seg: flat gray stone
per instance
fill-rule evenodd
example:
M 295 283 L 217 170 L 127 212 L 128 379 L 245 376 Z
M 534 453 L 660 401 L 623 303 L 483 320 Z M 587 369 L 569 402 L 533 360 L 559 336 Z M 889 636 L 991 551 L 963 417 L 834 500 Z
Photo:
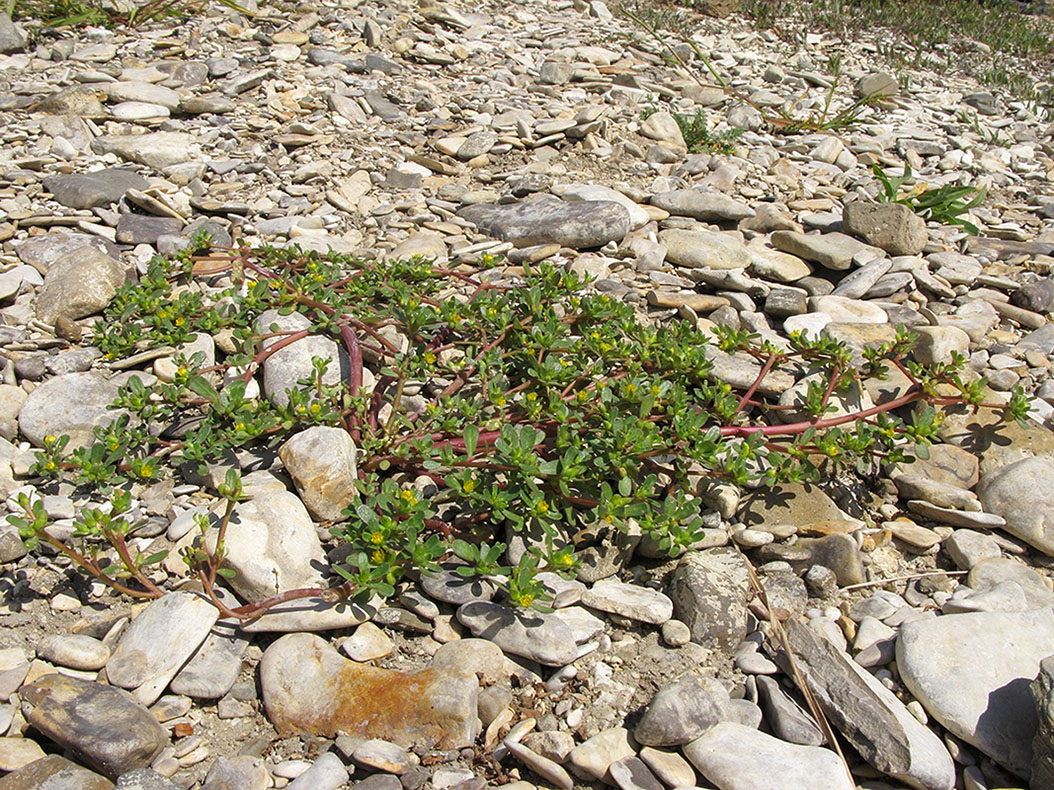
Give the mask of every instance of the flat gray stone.
M 216 622 L 208 636 L 190 659 L 173 678 L 169 685 L 169 692 L 198 699 L 219 699 L 230 691 L 241 673 L 241 659 L 250 641 L 240 630 L 236 621 L 221 620 Z
M 705 268 L 719 270 L 741 269 L 750 265 L 753 259 L 749 250 L 735 234 L 706 230 L 690 230 L 668 229 L 660 232 L 659 241 L 666 249 L 666 259 L 676 265 L 688 268 Z
M 544 666 L 563 666 L 575 660 L 578 652 L 573 631 L 564 621 L 552 614 L 544 614 L 536 611 L 515 609 L 486 601 L 476 601 L 461 606 L 457 611 L 457 619 L 476 636 L 491 640 L 507 653 L 536 661 Z
M 787 620 L 785 626 L 797 666 L 830 721 L 865 759 L 880 771 L 912 786 L 926 790 L 951 790 L 955 783 L 955 767 L 951 756 L 939 738 L 912 715 L 900 700 L 869 672 L 809 627 L 796 620 Z M 787 669 L 786 658 L 781 652 L 777 659 Z
M 831 270 L 844 271 L 850 269 L 857 256 L 870 256 L 871 259 L 884 257 L 884 253 L 881 249 L 863 243 L 846 234 L 835 232 L 820 234 L 807 234 L 786 230 L 774 231 L 771 237 L 771 244 L 778 249 L 808 261 L 817 263 Z
M 706 222 L 737 221 L 754 216 L 754 211 L 744 203 L 733 199 L 718 191 L 706 188 L 692 188 L 658 193 L 652 196 L 649 203 L 674 215 L 687 216 Z
M 171 593 L 150 603 L 132 622 L 124 632 L 106 666 L 108 681 L 122 688 L 134 690 L 135 695 L 145 706 L 156 702 L 177 672 L 190 658 L 205 639 L 218 618 L 218 609 L 203 597 L 187 593 Z
M 479 204 L 464 207 L 458 211 L 458 215 L 473 223 L 482 230 L 517 247 L 528 247 L 542 244 L 555 243 L 577 249 L 599 247 L 613 240 L 621 240 L 631 229 L 630 214 L 623 205 L 608 201 L 585 201 L 565 202 L 548 194 L 520 203 L 503 205 Z
M 983 476 L 977 485 L 977 494 L 986 511 L 1006 520 L 1004 530 L 1028 543 L 1048 555 L 1054 555 L 1054 461 L 1040 457 L 1032 457 L 1015 462 Z
M 721 790 L 818 790 L 855 790 L 855 783 L 851 781 L 842 762 L 834 752 L 825 748 L 790 744 L 754 729 L 734 722 L 721 722 L 683 748 L 685 755 L 710 782 Z
M 118 201 L 129 189 L 144 190 L 149 186 L 148 180 L 132 170 L 121 168 L 106 168 L 106 169 L 80 174 L 56 174 L 43 179 L 44 186 L 54 197 L 62 205 L 77 209 L 87 209 L 97 206 L 107 206 Z
M 95 440 L 94 429 L 114 422 L 122 412 L 108 408 L 118 395 L 118 385 L 94 372 L 81 372 L 60 375 L 45 381 L 29 394 L 19 413 L 19 432 L 36 447 L 43 446 L 45 437 L 68 435 L 71 439 L 66 451 L 91 445 Z
M 654 625 L 661 625 L 671 618 L 673 606 L 671 600 L 664 594 L 656 590 L 641 586 L 619 582 L 606 581 L 596 584 L 582 594 L 582 603 L 596 609 Z

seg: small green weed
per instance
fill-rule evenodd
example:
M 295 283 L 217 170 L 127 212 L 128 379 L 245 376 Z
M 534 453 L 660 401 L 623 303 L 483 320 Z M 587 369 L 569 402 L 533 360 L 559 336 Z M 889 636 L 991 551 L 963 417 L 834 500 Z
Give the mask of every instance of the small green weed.
M 731 154 L 734 150 L 734 143 L 743 134 L 741 129 L 727 129 L 717 133 L 711 132 L 708 125 L 708 119 L 704 110 L 699 108 L 695 115 L 690 117 L 679 113 L 672 113 L 682 133 L 689 153 L 712 153 Z
M 674 111 L 670 113 L 680 129 L 689 153 L 718 153 L 728 155 L 734 152 L 735 148 L 734 142 L 742 136 L 742 129 L 728 129 L 715 133 L 710 130 L 707 114 L 699 107 L 693 117 Z M 658 111 L 658 107 L 652 106 L 641 110 L 641 120 L 645 120 Z
M 902 195 L 900 191 L 901 186 L 913 177 L 910 165 L 905 164 L 904 176 L 890 177 L 879 165 L 875 164 L 872 169 L 883 189 L 878 198 L 880 202 L 896 202 L 907 206 L 925 219 L 941 223 L 958 225 L 972 235 L 976 235 L 980 232 L 978 227 L 961 216 L 971 209 L 981 205 L 986 197 L 986 189 L 967 186 L 947 185 L 934 189 L 918 190 Z

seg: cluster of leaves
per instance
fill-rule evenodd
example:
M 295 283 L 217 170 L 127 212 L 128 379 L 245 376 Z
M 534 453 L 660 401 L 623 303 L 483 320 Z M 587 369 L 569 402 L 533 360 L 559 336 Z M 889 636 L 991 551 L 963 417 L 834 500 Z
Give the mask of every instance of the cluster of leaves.
M 902 185 L 913 178 L 911 167 L 905 163 L 903 176 L 897 177 L 888 176 L 878 164 L 873 164 L 873 171 L 881 186 L 882 190 L 878 197 L 880 202 L 896 202 L 907 206 L 923 218 L 941 223 L 958 225 L 971 235 L 976 235 L 980 232 L 976 225 L 966 219 L 962 215 L 981 205 L 986 197 L 987 189 L 949 184 L 933 189 L 927 189 L 921 184 L 914 190 L 905 194 L 900 194 Z
M 227 331 L 238 347 L 218 365 L 203 367 L 203 356 L 180 357 L 173 380 L 148 386 L 131 376 L 113 406 L 122 412 L 91 447 L 66 454 L 66 438 L 49 439 L 38 455 L 37 473 L 120 491 L 134 481 L 154 481 L 173 465 L 208 465 L 239 445 L 277 444 L 309 425 L 340 426 L 358 444 L 359 496 L 331 533 L 347 546 L 339 594 L 390 594 L 398 582 L 455 560 L 459 574 L 491 578 L 515 604 L 543 607 L 548 597 L 539 572 L 576 573 L 576 537 L 594 527 L 640 531 L 674 556 L 701 538 L 705 511 L 699 486 L 718 479 L 740 485 L 812 480 L 841 467 L 870 473 L 877 462 L 904 460 L 907 443 L 928 443 L 940 426 L 934 408 L 899 408 L 965 402 L 978 405 L 984 388 L 963 380 L 961 357 L 933 370 L 909 364 L 910 338 L 903 333 L 856 366 L 840 342 L 795 334 L 783 348 L 743 331 L 719 328 L 711 339 L 686 321 L 646 327 L 629 305 L 586 291 L 576 274 L 543 265 L 515 283 L 436 267 L 422 260 L 383 263 L 268 248 L 152 262 L 144 286 L 123 288 L 96 329 L 95 341 L 113 358 L 186 340 L 191 332 Z M 247 397 L 246 383 L 271 354 L 312 332 L 337 338 L 347 350 L 347 375 L 329 376 L 334 359 L 314 359 L 311 373 L 286 393 L 289 401 Z M 802 422 L 783 423 L 757 390 L 770 369 L 791 364 L 821 374 L 796 409 L 806 415 Z M 896 366 L 912 384 L 899 398 L 859 414 L 832 415 L 833 397 Z M 202 519 L 202 542 L 186 559 L 208 590 L 222 572 L 223 532 L 241 492 L 236 474 L 220 493 L 229 503 L 212 551 L 204 547 L 212 524 Z M 755 360 L 759 377 L 740 394 L 712 375 L 711 353 L 741 354 Z M 295 311 L 310 320 L 311 329 L 278 332 L 272 320 Z M 526 547 L 515 565 L 504 561 L 514 536 Z M 133 557 L 122 568 L 151 593 Z M 1022 418 L 1028 405 L 1018 396 L 1007 411 Z M 233 612 L 240 617 L 262 610 L 258 601 Z M 98 577 L 104 570 L 90 560 L 80 567 Z M 125 532 L 98 526 L 108 540 Z M 365 358 L 376 381 L 366 388 Z M 22 526 L 35 533 L 34 511 Z
M 730 155 L 735 151 L 735 143 L 742 135 L 742 130 L 733 128 L 725 129 L 717 133 L 710 129 L 707 115 L 702 108 L 698 108 L 694 116 L 674 112 L 670 113 L 680 129 L 689 153 L 715 153 Z M 652 107 L 641 112 L 642 121 L 654 113 L 658 108 Z

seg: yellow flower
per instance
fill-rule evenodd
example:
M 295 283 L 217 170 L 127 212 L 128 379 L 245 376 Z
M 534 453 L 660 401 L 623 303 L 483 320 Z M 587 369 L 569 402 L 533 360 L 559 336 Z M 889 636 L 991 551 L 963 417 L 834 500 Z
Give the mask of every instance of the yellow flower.
M 235 425 L 235 430 L 238 431 L 244 431 L 246 426 L 244 422 L 240 421 Z
M 427 364 L 432 365 L 436 363 L 437 359 L 436 353 L 430 352 L 425 353 L 424 358 Z
M 412 490 L 407 489 L 400 492 L 400 497 L 407 505 L 412 507 L 418 503 L 418 499 Z
M 495 307 L 489 307 L 486 311 L 487 316 L 492 318 L 497 315 L 497 311 Z
M 544 514 L 548 512 L 550 508 L 549 504 L 544 500 L 540 500 L 535 507 L 536 512 L 540 514 Z
M 506 403 L 506 399 L 504 395 L 498 393 L 493 399 L 493 403 L 498 406 L 504 406 Z
M 318 414 L 321 409 L 320 405 L 316 402 L 313 402 L 310 407 L 310 412 L 313 414 Z
M 465 493 L 469 493 L 473 492 L 475 488 L 475 484 L 474 480 L 470 479 L 463 484 L 463 490 Z
M 385 553 L 382 549 L 377 549 L 371 553 L 371 559 L 373 562 L 378 564 L 384 561 L 385 557 Z
M 576 399 L 580 402 L 585 402 L 589 397 L 589 393 L 585 390 L 579 390 L 576 395 Z
M 530 402 L 533 402 L 537 400 L 537 394 L 533 392 L 529 392 L 526 396 L 526 400 Z
M 57 440 L 54 435 L 46 435 L 44 438 L 45 445 L 50 445 L 54 444 Z
M 57 463 L 53 460 L 48 460 L 45 464 L 44 468 L 48 471 L 53 471 L 57 469 Z
M 383 534 L 379 531 L 375 531 L 369 536 L 369 540 L 371 544 L 378 545 L 383 544 L 384 538 Z
M 175 376 L 178 378 L 182 378 L 187 376 L 189 371 L 186 366 L 180 365 L 175 372 Z
M 609 514 L 605 516 L 604 517 L 604 521 L 609 524 L 613 524 L 614 523 L 614 519 L 613 515 Z
M 143 478 L 151 478 L 153 475 L 153 468 L 148 465 L 143 465 L 139 472 L 139 476 Z
M 185 318 L 181 317 L 177 317 L 173 323 L 177 326 L 183 326 L 185 323 Z
M 534 600 L 534 596 L 532 594 L 524 592 L 526 593 L 521 593 L 517 596 L 516 600 L 519 605 L 525 608 L 531 606 Z

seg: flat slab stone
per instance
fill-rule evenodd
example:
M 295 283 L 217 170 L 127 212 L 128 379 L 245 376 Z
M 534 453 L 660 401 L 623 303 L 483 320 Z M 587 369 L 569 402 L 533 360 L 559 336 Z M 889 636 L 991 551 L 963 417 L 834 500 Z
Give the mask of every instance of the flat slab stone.
M 955 783 L 955 767 L 951 756 L 939 738 L 912 715 L 901 701 L 869 672 L 811 628 L 797 620 L 788 620 L 785 626 L 798 668 L 831 722 L 866 760 L 879 770 L 914 787 L 926 790 L 951 790 Z M 785 656 L 781 652 L 776 660 L 787 667 Z
M 482 230 L 519 247 L 556 243 L 577 249 L 599 247 L 613 240 L 621 240 L 631 229 L 630 214 L 624 206 L 610 201 L 586 201 L 566 202 L 544 194 L 538 198 L 520 203 L 504 205 L 481 204 L 464 207 L 458 211 L 458 215 L 473 223 Z
M 454 669 L 431 668 L 414 672 L 400 672 L 376 668 L 343 658 L 324 639 L 312 634 L 287 634 L 266 649 L 259 667 L 260 686 L 268 718 L 284 738 L 302 732 L 330 738 L 342 733 L 368 739 L 377 738 L 405 747 L 452 749 L 472 746 L 481 726 L 476 712 L 479 683 L 475 675 Z
M 593 608 L 655 625 L 661 625 L 672 617 L 673 605 L 669 597 L 658 591 L 643 586 L 617 582 L 606 581 L 595 585 L 582 594 L 582 603 Z
M 204 598 L 187 593 L 171 593 L 148 605 L 128 626 L 106 666 L 108 680 L 116 686 L 134 690 L 135 695 L 144 705 L 151 705 L 158 699 L 178 671 L 190 658 L 205 639 L 218 618 L 218 609 Z
M 1039 663 L 1051 653 L 1054 642 L 1054 610 L 1049 607 L 1026 612 L 981 612 L 946 615 L 902 624 L 896 647 L 896 660 L 903 682 L 928 713 L 953 734 L 972 745 L 1015 774 L 1027 779 L 1031 772 L 1032 746 L 1038 723 L 1029 685 L 1039 672 Z
M 685 755 L 709 781 L 722 790 L 855 790 L 855 784 L 850 779 L 841 761 L 833 751 L 825 748 L 790 744 L 747 726 L 731 722 L 721 722 L 683 748 Z
M 97 206 L 107 206 L 119 200 L 130 189 L 145 190 L 149 185 L 148 180 L 131 169 L 117 168 L 107 168 L 102 170 L 81 174 L 56 174 L 43 179 L 44 187 L 52 193 L 56 201 L 65 206 L 77 209 L 87 209 Z
M 457 619 L 470 630 L 474 636 L 491 640 L 507 653 L 536 661 L 546 666 L 563 666 L 572 662 L 578 655 L 573 629 L 558 617 L 531 610 L 519 610 L 486 601 L 475 601 L 461 606 L 457 611 Z
M 49 755 L 0 778 L 0 790 L 81 790 L 111 790 L 115 786 L 109 780 L 70 761 L 59 755 Z

